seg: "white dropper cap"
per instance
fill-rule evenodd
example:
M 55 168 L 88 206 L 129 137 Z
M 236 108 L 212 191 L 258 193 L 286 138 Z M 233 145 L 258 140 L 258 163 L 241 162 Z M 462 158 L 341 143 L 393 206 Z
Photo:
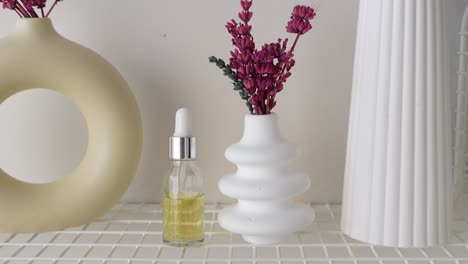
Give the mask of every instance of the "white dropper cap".
M 191 137 L 193 136 L 192 131 L 192 117 L 190 112 L 188 108 L 181 108 L 176 112 L 175 123 L 175 131 L 173 136 L 176 137 Z
M 196 139 L 193 135 L 192 130 L 192 119 L 190 111 L 186 108 L 180 108 L 176 113 L 175 124 L 175 128 L 174 135 L 170 139 L 170 151 L 169 156 L 171 160 L 194 160 L 197 158 L 196 143 Z

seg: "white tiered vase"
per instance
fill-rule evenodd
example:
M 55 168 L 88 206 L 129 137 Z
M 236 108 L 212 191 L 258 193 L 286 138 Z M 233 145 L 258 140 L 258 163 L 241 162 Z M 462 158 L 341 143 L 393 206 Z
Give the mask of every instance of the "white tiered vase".
M 219 188 L 222 193 L 230 197 L 238 199 L 238 203 L 221 211 L 218 217 L 220 225 L 225 229 L 232 232 L 241 234 L 246 241 L 253 244 L 276 244 L 287 239 L 292 233 L 302 231 L 314 221 L 314 210 L 308 206 L 292 201 L 294 197 L 306 191 L 310 186 L 310 179 L 306 175 L 293 173 L 288 166 L 299 155 L 296 147 L 288 143 L 281 137 L 278 125 L 278 116 L 273 113 L 269 115 L 246 115 L 245 120 L 244 135 L 239 143 L 230 146 L 226 151 L 225 156 L 231 162 L 237 165 L 236 173 L 222 177 L 219 183 Z

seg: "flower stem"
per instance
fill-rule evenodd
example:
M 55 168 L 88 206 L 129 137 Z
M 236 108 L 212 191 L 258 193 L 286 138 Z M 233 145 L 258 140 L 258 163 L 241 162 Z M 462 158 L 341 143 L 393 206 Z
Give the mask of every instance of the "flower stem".
M 297 35 L 293 44 L 290 50 L 290 53 L 294 52 L 294 50 L 296 46 L 301 35 L 302 34 L 297 34 Z
M 271 99 L 269 95 L 267 95 L 266 107 L 265 112 L 266 115 L 270 114 L 271 111 L 270 106 L 270 99 Z
M 43 19 L 45 16 L 44 9 L 45 8 L 41 7 L 41 12 Z
M 297 34 L 294 42 L 289 52 L 288 53 L 290 56 L 293 53 L 296 46 L 301 35 L 302 34 Z M 282 68 L 281 73 L 282 74 L 284 73 L 286 69 L 286 65 Z
M 17 6 L 18 11 L 22 13 L 23 17 L 31 17 L 31 16 L 22 5 L 20 2 L 17 2 L 16 8 Z
M 18 14 L 20 18 L 23 18 L 22 14 L 16 9 L 13 10 Z
M 31 17 L 38 17 L 37 13 L 35 12 L 33 7 L 32 6 L 30 10 L 28 10 L 26 9 L 28 13 L 29 13 Z M 23 6 L 27 6 L 24 4 L 25 0 L 21 0 L 21 1 L 23 4 Z
M 54 4 L 53 4 L 47 13 L 45 17 L 47 18 L 50 14 L 57 4 L 59 0 L 55 0 Z

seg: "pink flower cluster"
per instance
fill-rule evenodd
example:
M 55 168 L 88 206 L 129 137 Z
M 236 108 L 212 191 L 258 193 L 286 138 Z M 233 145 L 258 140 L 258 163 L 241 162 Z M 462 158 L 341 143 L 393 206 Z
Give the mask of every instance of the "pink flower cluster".
M 312 27 L 310 20 L 314 19 L 316 15 L 316 14 L 313 8 L 306 6 L 296 6 L 293 10 L 292 14 L 291 19 L 288 23 L 286 28 L 288 33 L 294 33 L 302 35 L 303 34 L 307 33 Z
M 29 18 L 48 17 L 53 9 L 54 9 L 58 2 L 62 1 L 64 0 L 55 0 L 54 2 L 47 12 L 45 11 L 47 0 L 0 0 L 1 5 L 5 9 L 9 9 L 15 11 L 19 17 L 24 18 Z
M 310 21 L 316 16 L 313 8 L 306 6 L 296 6 L 292 13 L 291 19 L 288 23 L 286 28 L 288 32 L 296 34 L 296 38 L 291 48 L 287 51 L 288 39 L 278 39 L 277 42 L 266 44 L 257 49 L 253 37 L 251 33 L 252 27 L 249 23 L 253 15 L 250 9 L 254 0 L 240 0 L 242 10 L 238 15 L 240 23 L 233 19 L 225 25 L 232 38 L 232 43 L 236 48 L 230 54 L 229 66 L 237 75 L 238 79 L 242 81 L 244 91 L 248 96 L 247 102 L 251 104 L 254 114 L 261 115 L 270 114 L 272 109 L 276 106 L 276 95 L 283 90 L 285 81 L 291 76 L 291 70 L 295 64 L 294 55 L 294 50 L 300 36 L 308 32 L 312 27 Z

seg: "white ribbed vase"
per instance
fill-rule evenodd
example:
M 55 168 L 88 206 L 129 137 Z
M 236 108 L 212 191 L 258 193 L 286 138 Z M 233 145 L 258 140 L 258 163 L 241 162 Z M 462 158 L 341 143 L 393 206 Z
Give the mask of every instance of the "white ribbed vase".
M 278 124 L 277 115 L 273 113 L 269 115 L 246 115 L 245 120 L 244 135 L 239 143 L 230 146 L 226 151 L 225 155 L 228 160 L 237 165 L 237 170 L 234 174 L 225 176 L 219 181 L 219 188 L 222 193 L 228 196 L 239 200 L 236 205 L 223 209 L 220 213 L 218 219 L 221 226 L 225 229 L 234 233 L 240 233 L 247 242 L 255 244 L 276 244 L 287 239 L 293 233 L 303 230 L 314 221 L 314 212 L 312 208 L 303 204 L 293 202 L 292 198 L 306 191 L 310 186 L 310 178 L 302 174 L 295 174 L 290 170 L 289 165 L 299 155 L 296 147 L 284 141 L 280 134 Z
M 445 24 L 443 15 L 445 0 L 360 0 L 360 9 L 347 152 L 341 226 L 344 233 L 358 240 L 374 244 L 397 247 L 426 247 L 444 243 L 448 237 L 452 211 L 451 130 L 450 98 L 452 91 L 448 84 Z

